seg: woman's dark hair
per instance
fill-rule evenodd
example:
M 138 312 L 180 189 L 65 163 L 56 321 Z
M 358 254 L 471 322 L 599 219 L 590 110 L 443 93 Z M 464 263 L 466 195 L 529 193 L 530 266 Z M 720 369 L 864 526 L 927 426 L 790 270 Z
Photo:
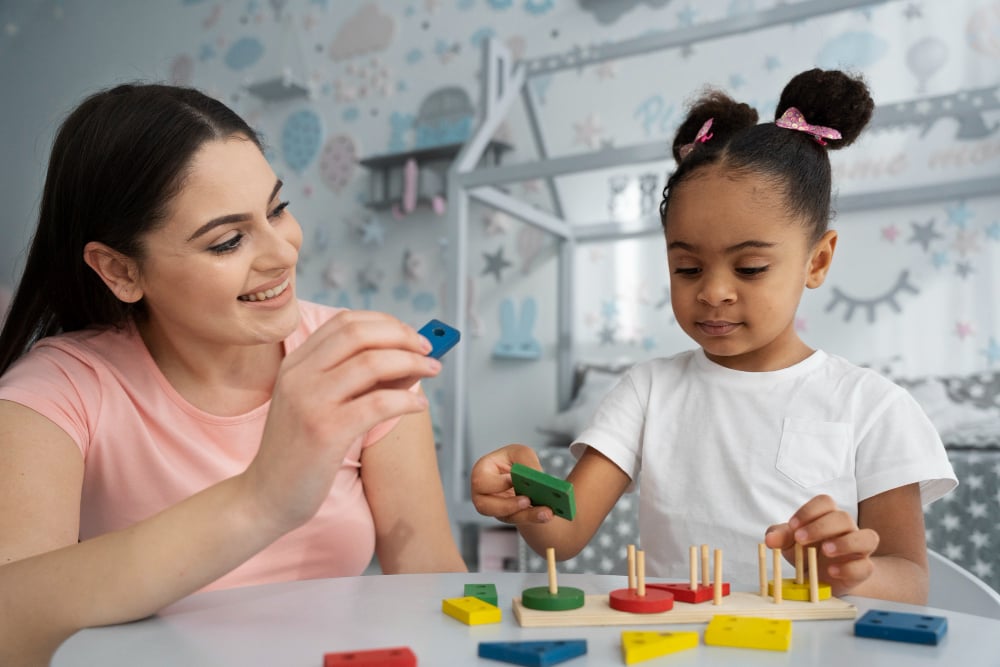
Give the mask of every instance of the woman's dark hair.
M 145 313 L 142 302 L 131 304 L 119 301 L 84 260 L 84 245 L 95 240 L 132 258 L 143 258 L 143 237 L 163 222 L 169 203 L 180 189 L 193 156 L 206 141 L 242 135 L 260 147 L 260 139 L 242 118 L 221 102 L 193 89 L 158 84 L 123 84 L 89 96 L 63 121 L 54 141 L 40 206 L 39 219 L 19 284 L 14 292 L 0 338 L 0 375 L 41 337 L 97 326 L 121 326 Z
M 769 179 L 782 195 L 790 215 L 801 216 L 809 227 L 811 241 L 815 242 L 825 233 L 831 214 L 831 168 L 826 149 L 838 149 L 852 144 L 870 120 L 875 105 L 863 79 L 837 70 L 812 69 L 796 75 L 783 90 L 774 116 L 776 121 L 791 107 L 796 107 L 810 125 L 830 127 L 841 133 L 842 139 L 825 139 L 825 146 L 806 132 L 785 129 L 772 123 L 757 124 L 757 112 L 748 105 L 736 102 L 722 92 L 710 90 L 692 104 L 687 117 L 677 130 L 672 151 L 678 166 L 668 180 L 660 206 L 661 222 L 666 227 L 671 192 L 683 182 L 710 165 L 719 165 L 734 175 L 756 175 Z M 710 131 L 712 137 L 705 142 L 695 140 L 700 127 L 709 119 L 713 120 Z

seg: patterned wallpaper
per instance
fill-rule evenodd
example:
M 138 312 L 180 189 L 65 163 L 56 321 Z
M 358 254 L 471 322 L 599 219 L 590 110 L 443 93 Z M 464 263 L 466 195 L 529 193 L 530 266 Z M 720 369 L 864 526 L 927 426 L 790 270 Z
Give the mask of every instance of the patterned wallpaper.
M 408 154 L 467 137 L 480 106 L 480 49 L 485 38 L 496 38 L 518 59 L 554 58 L 579 65 L 530 78 L 547 150 L 557 157 L 663 139 L 664 153 L 688 98 L 706 84 L 717 86 L 769 113 L 782 86 L 795 73 L 810 66 L 845 67 L 864 73 L 888 115 L 858 145 L 834 157 L 841 197 L 954 184 L 1000 175 L 1000 0 L 890 0 L 805 20 L 612 60 L 587 60 L 595 47 L 657 33 L 692 34 L 716 21 L 738 20 L 799 2 L 775 0 L 169 0 L 158 2 L 13 0 L 0 4 L 0 81 L 9 104 L 0 105 L 0 196 L 8 204 L 0 229 L 0 283 L 13 284 L 36 209 L 47 150 L 58 119 L 88 91 L 136 77 L 199 86 L 227 101 L 261 131 L 306 237 L 298 274 L 300 297 L 336 305 L 384 309 L 417 326 L 443 312 L 444 259 L 458 250 L 446 234 L 446 200 L 425 199 L 378 209 L 367 206 L 371 172 L 357 160 Z M 835 222 L 843 237 L 829 281 L 804 301 L 798 325 L 809 342 L 861 362 L 894 360 L 905 375 L 957 373 L 1000 367 L 1000 278 L 1000 197 L 973 195 L 841 213 Z M 471 373 L 488 392 L 473 386 L 470 408 L 474 448 L 488 449 L 511 440 L 529 440 L 554 410 L 555 274 L 552 238 L 502 213 L 474 204 L 468 249 L 471 320 L 463 325 Z M 690 346 L 670 317 L 662 240 L 655 235 L 624 242 L 580 246 L 576 271 L 576 334 L 581 358 L 641 359 Z M 654 211 L 670 162 L 620 167 L 557 180 L 566 215 L 577 224 L 635 220 Z M 504 121 L 495 138 L 511 146 L 501 159 L 508 165 L 536 158 L 523 108 Z M 527 180 L 507 187 L 511 194 L 543 209 L 553 207 L 546 184 Z M 493 356 L 498 345 L 520 338 L 537 343 L 537 354 L 516 361 Z M 416 172 L 421 190 L 440 191 L 431 169 Z M 432 386 L 438 407 L 444 393 Z

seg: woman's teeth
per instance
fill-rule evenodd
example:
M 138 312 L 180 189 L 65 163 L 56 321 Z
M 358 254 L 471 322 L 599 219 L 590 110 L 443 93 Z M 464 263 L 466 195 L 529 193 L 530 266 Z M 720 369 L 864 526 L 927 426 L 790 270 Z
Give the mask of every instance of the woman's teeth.
M 276 297 L 285 291 L 288 287 L 290 283 L 290 279 L 286 279 L 283 283 L 273 288 L 260 292 L 239 296 L 238 299 L 245 301 L 264 301 Z

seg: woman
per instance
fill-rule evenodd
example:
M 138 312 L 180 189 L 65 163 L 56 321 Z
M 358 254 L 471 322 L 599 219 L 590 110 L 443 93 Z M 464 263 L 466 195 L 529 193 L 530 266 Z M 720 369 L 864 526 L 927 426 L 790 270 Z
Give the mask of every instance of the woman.
M 294 579 L 361 574 L 375 555 L 384 573 L 466 570 L 451 534 L 438 473 L 427 401 L 416 382 L 440 372 L 429 343 L 410 327 L 383 313 L 345 311 L 303 302 L 295 298 L 295 265 L 303 236 L 254 132 L 227 106 L 195 90 L 159 85 L 125 85 L 90 96 L 65 120 L 54 143 L 35 236 L 0 339 L 0 657 L 0 665 L 45 664 L 62 641 L 80 628 L 139 619 L 196 590 Z

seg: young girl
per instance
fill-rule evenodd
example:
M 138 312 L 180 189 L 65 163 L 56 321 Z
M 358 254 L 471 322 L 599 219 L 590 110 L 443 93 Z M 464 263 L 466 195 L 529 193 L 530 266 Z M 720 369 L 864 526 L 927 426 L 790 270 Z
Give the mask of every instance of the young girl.
M 773 123 L 758 124 L 755 110 L 712 91 L 693 104 L 672 145 L 678 166 L 665 187 L 660 210 L 665 233 L 673 310 L 680 327 L 699 345 L 699 349 L 638 364 L 610 391 L 571 450 L 579 459 L 568 478 L 574 485 L 578 512 L 575 521 L 554 520 L 549 508 L 532 508 L 527 498 L 514 495 L 508 470 L 514 461 L 539 469 L 536 453 L 522 445 L 509 445 L 479 459 L 471 473 L 472 499 L 479 512 L 517 525 L 523 538 L 538 552 L 553 546 L 559 559 L 571 558 L 585 545 L 623 492 L 640 488 L 639 529 L 650 575 L 686 579 L 689 546 L 704 543 L 724 549 L 728 581 L 756 582 L 756 542 L 783 549 L 788 559 L 795 543 L 818 547 L 820 578 L 832 584 L 834 595 L 853 594 L 918 603 L 926 601 L 928 582 L 922 507 L 950 491 L 957 482 L 939 437 L 920 407 L 902 388 L 839 357 L 808 347 L 795 330 L 795 313 L 804 289 L 822 285 L 833 257 L 838 233 L 828 229 L 832 173 L 827 151 L 850 145 L 869 121 L 874 104 L 864 83 L 843 73 L 813 69 L 795 76 L 783 91 Z
M 60 642 L 80 628 L 135 620 L 199 589 L 361 574 L 376 554 L 383 572 L 466 571 L 448 522 L 426 399 L 414 382 L 441 371 L 428 342 L 409 326 L 383 313 L 346 311 L 296 300 L 294 280 L 302 233 L 254 131 L 228 107 L 196 90 L 156 85 L 123 85 L 91 95 L 65 120 L 54 142 L 34 241 L 0 341 L 0 665 L 45 665 Z

